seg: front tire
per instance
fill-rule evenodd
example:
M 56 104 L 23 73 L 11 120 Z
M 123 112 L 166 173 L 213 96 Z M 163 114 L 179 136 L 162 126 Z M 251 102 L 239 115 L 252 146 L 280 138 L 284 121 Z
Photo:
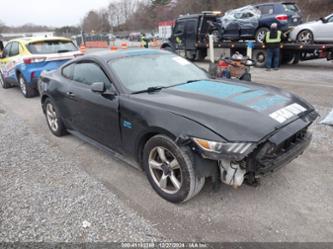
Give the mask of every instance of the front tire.
M 29 98 L 30 98 L 34 97 L 38 95 L 38 93 L 36 89 L 32 87 L 28 84 L 27 83 L 24 78 L 20 73 L 18 76 L 19 82 L 19 86 L 24 97 Z
M 11 85 L 7 82 L 5 80 L 1 72 L 0 73 L 0 83 L 3 89 L 7 89 L 11 87 Z
M 201 191 L 205 183 L 205 178 L 196 176 L 193 164 L 193 155 L 190 149 L 186 147 L 180 147 L 172 140 L 168 137 L 163 135 L 157 135 L 150 139 L 145 145 L 143 153 L 143 161 L 145 172 L 150 183 L 153 188 L 161 197 L 170 202 L 175 203 L 179 203 L 187 201 L 192 198 Z
M 46 117 L 46 119 L 48 126 L 51 131 L 55 136 L 60 137 L 66 135 L 67 133 L 66 129 L 61 119 L 61 117 L 58 111 L 53 102 L 49 98 L 47 99 L 46 99 L 43 105 L 44 112 Z

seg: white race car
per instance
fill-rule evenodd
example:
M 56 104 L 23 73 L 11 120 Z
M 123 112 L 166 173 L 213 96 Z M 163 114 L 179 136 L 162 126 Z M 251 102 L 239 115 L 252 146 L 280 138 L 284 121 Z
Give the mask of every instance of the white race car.
M 333 42 L 333 13 L 328 16 L 317 21 L 310 22 L 302 24 L 298 26 L 293 29 L 289 36 L 292 41 L 295 41 L 306 44 L 310 44 L 316 42 Z

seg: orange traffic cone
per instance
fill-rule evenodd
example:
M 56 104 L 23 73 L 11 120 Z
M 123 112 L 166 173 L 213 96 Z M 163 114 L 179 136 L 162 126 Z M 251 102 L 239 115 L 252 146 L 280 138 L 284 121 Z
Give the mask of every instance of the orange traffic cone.
M 80 52 L 82 53 L 86 53 L 86 46 L 83 44 L 81 44 L 80 47 Z
M 117 47 L 113 45 L 112 47 L 111 45 L 111 51 L 117 51 L 119 49 Z

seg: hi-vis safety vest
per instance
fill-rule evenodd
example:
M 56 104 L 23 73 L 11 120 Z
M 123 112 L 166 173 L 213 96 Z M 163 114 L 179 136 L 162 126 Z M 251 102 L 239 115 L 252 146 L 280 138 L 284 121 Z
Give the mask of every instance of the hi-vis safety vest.
M 182 42 L 182 41 L 177 35 L 176 40 L 176 42 L 179 46 Z
M 270 38 L 270 32 L 267 32 L 266 35 L 266 43 L 279 43 L 283 40 L 281 40 L 282 33 L 281 31 L 277 31 L 277 37 L 275 38 Z

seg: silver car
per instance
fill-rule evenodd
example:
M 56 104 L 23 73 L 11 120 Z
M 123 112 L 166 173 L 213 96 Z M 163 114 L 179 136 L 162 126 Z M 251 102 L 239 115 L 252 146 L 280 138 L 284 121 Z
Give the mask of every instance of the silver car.
M 328 16 L 317 21 L 310 22 L 302 24 L 298 26 L 293 29 L 289 36 L 292 41 L 295 41 L 306 44 L 310 44 L 316 42 L 333 42 L 333 13 Z

